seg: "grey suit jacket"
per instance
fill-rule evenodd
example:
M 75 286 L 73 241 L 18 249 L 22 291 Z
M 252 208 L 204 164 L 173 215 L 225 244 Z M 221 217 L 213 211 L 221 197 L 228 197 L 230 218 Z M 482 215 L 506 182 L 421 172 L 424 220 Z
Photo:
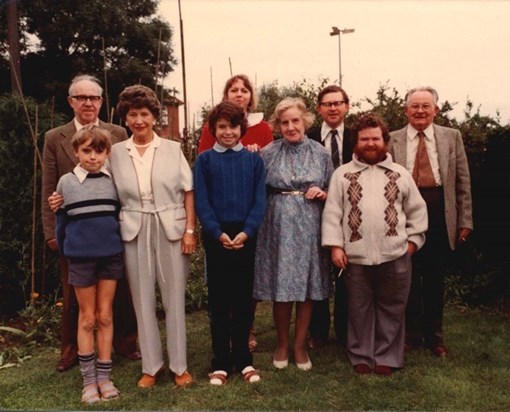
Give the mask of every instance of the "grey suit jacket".
M 63 175 L 72 171 L 78 162 L 71 143 L 72 138 L 76 131 L 74 120 L 66 124 L 52 129 L 45 133 L 44 139 L 42 173 L 42 197 L 41 202 L 43 225 L 45 240 L 55 238 L 55 216 L 51 211 L 48 204 L 48 197 L 55 191 L 59 179 Z M 99 126 L 108 130 L 112 135 L 112 144 L 127 139 L 127 134 L 125 129 L 119 126 L 100 121 Z
M 457 233 L 460 228 L 466 228 L 473 229 L 471 187 L 469 169 L 462 137 L 459 130 L 440 126 L 433 124 L 434 134 L 436 141 L 440 173 L 444 192 L 445 212 L 445 218 L 450 247 L 455 250 Z M 391 132 L 388 149 L 394 160 L 405 167 L 407 154 L 407 126 L 397 131 Z

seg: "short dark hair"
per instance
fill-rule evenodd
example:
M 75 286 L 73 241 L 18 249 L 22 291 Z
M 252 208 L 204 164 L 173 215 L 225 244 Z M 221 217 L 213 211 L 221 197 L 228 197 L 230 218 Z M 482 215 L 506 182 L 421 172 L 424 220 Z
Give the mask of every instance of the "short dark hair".
M 329 85 L 324 88 L 319 92 L 317 100 L 317 104 L 320 105 L 320 102 L 321 104 L 323 98 L 326 94 L 339 92 L 342 93 L 344 102 L 347 104 L 349 103 L 349 98 L 345 90 L 338 86 L 334 85 Z
M 105 151 L 108 153 L 111 151 L 112 144 L 111 141 L 111 135 L 109 131 L 93 124 L 90 124 L 85 126 L 76 132 L 73 136 L 71 141 L 74 151 L 77 152 L 79 147 L 83 144 L 88 140 L 91 139 L 90 147 L 99 153 Z
M 132 108 L 140 109 L 142 108 L 146 108 L 151 112 L 155 119 L 159 118 L 161 110 L 161 105 L 154 91 L 148 87 L 141 85 L 127 86 L 120 94 L 116 109 L 118 114 L 121 119 L 125 120 L 128 111 Z
M 375 128 L 379 127 L 381 129 L 383 136 L 384 143 L 388 143 L 390 138 L 388 126 L 386 124 L 376 113 L 372 112 L 363 115 L 357 119 L 351 129 L 354 139 L 355 144 L 357 143 L 359 131 L 369 128 Z
M 220 119 L 224 119 L 230 122 L 231 125 L 235 127 L 239 125 L 241 126 L 241 137 L 244 136 L 248 128 L 247 121 L 245 114 L 242 108 L 228 101 L 223 101 L 214 107 L 210 112 L 208 116 L 209 129 L 213 136 L 216 137 L 216 127 L 217 123 Z
M 258 97 L 248 76 L 241 74 L 237 74 L 228 79 L 224 87 L 223 94 L 223 101 L 228 100 L 228 91 L 233 85 L 236 81 L 241 80 L 245 88 L 249 90 L 251 95 L 249 105 L 248 103 L 247 111 L 250 112 L 255 110 L 257 106 L 258 102 Z

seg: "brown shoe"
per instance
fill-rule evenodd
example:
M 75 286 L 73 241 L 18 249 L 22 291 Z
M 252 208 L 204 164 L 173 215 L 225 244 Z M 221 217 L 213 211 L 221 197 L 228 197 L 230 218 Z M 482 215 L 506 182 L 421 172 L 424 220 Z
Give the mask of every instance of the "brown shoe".
M 58 363 L 56 370 L 61 373 L 70 369 L 77 365 L 78 365 L 78 358 L 77 356 L 73 358 L 61 358 Z
M 176 374 L 174 377 L 174 381 L 177 386 L 180 387 L 186 387 L 190 385 L 194 382 L 193 378 L 189 372 L 185 371 L 183 374 L 179 375 Z
M 142 357 L 140 352 L 139 351 L 135 351 L 125 355 L 120 354 L 129 360 L 136 361 L 136 360 L 140 360 Z
M 449 354 L 449 352 L 447 348 L 444 344 L 441 344 L 434 346 L 432 349 L 433 354 L 437 357 L 442 358 L 447 358 Z
M 357 375 L 358 374 L 369 374 L 373 373 L 372 369 L 366 364 L 361 364 L 363 363 L 354 365 L 354 369 Z
M 377 375 L 389 376 L 392 375 L 393 371 L 394 370 L 390 367 L 385 365 L 376 365 L 374 371 Z
M 164 374 L 164 367 L 162 367 L 155 375 L 151 375 L 147 374 L 144 373 L 140 380 L 138 381 L 137 386 L 141 388 L 149 388 L 153 387 L 156 383 Z

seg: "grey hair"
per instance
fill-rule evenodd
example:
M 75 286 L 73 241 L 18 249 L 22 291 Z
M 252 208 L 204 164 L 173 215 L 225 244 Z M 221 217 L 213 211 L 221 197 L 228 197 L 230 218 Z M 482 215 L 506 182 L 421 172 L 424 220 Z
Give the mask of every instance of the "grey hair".
M 309 129 L 312 125 L 315 119 L 315 115 L 307 110 L 304 100 L 300 98 L 292 97 L 286 97 L 276 106 L 273 114 L 271 117 L 270 122 L 273 126 L 275 131 L 281 131 L 280 124 L 280 118 L 283 112 L 289 109 L 294 107 L 298 109 L 302 114 L 305 130 Z
M 89 81 L 96 84 L 96 85 L 98 89 L 98 95 L 102 97 L 103 91 L 103 90 L 100 84 L 100 82 L 98 78 L 94 76 L 84 74 L 86 75 L 78 75 L 73 78 L 69 87 L 68 92 L 69 96 L 73 96 L 73 91 L 76 84 L 77 83 L 81 81 Z
M 436 105 L 437 107 L 439 98 L 438 93 L 435 89 L 429 86 L 426 86 L 422 87 L 418 87 L 411 89 L 406 93 L 405 98 L 405 102 L 406 106 L 408 106 L 410 101 L 411 96 L 416 92 L 425 91 L 425 92 L 429 92 L 433 97 L 435 105 Z

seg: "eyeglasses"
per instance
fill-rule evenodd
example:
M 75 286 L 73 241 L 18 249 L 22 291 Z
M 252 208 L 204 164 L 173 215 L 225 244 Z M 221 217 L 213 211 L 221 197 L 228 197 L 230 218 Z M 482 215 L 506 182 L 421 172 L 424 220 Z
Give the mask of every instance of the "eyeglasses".
M 322 102 L 319 104 L 323 107 L 331 108 L 332 107 L 339 107 L 345 103 L 344 101 L 333 101 L 331 102 Z
M 81 103 L 85 103 L 88 99 L 92 103 L 97 103 L 103 98 L 100 96 L 93 96 L 81 95 L 78 95 L 74 96 L 70 96 L 71 98 L 76 100 Z
M 422 110 L 425 112 L 429 112 L 433 110 L 435 106 L 428 104 L 421 104 L 423 105 L 417 104 L 412 104 L 408 106 L 410 110 L 415 111 L 415 112 L 421 109 Z

